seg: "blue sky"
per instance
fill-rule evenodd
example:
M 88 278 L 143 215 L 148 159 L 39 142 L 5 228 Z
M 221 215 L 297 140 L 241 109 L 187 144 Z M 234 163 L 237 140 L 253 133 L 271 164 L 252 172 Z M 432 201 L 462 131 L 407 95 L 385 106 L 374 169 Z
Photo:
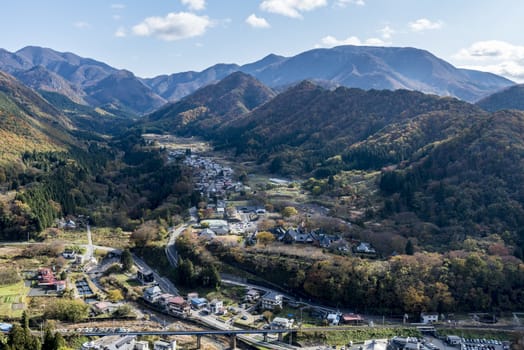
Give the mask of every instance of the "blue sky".
M 0 23 L 1 47 L 10 51 L 15 51 L 27 45 L 43 46 L 100 60 L 118 68 L 128 69 L 142 78 L 190 70 L 200 71 L 216 63 L 247 63 L 255 61 L 271 53 L 288 56 L 319 47 L 330 47 L 343 44 L 389 46 L 409 46 L 425 49 L 457 66 L 490 71 L 520 82 L 524 80 L 524 20 L 524 0 L 461 0 L 204 0 L 51 0 L 19 0 L 2 3 L 2 19 Z

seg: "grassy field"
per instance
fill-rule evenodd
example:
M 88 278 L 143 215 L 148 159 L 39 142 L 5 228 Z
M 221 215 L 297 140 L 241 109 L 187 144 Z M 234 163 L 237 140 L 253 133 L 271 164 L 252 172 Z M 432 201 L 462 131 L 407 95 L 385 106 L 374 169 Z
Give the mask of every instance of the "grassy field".
M 0 318 L 4 317 L 7 318 L 20 318 L 25 307 L 25 299 L 28 293 L 29 288 L 25 286 L 23 281 L 12 285 L 4 286 L 0 286 Z
M 110 228 L 92 228 L 92 239 L 94 245 L 105 246 L 116 248 L 123 249 L 129 248 L 131 246 L 129 238 L 130 237 L 130 233 Z
M 87 235 L 85 229 L 70 230 L 52 229 L 48 229 L 46 234 L 46 238 L 45 242 L 48 243 L 57 242 L 55 241 L 65 242 L 68 244 L 74 244 L 76 245 L 87 244 Z
M 323 340 L 325 344 L 332 345 L 343 345 L 347 344 L 351 341 L 355 343 L 363 342 L 370 339 L 379 339 L 390 338 L 394 336 L 405 336 L 420 337 L 421 335 L 417 329 L 413 328 L 378 328 L 356 327 L 353 329 L 349 329 L 330 332 L 320 332 L 316 331 L 312 332 L 298 332 L 298 341 L 305 344 L 312 342 L 318 342 L 319 338 Z

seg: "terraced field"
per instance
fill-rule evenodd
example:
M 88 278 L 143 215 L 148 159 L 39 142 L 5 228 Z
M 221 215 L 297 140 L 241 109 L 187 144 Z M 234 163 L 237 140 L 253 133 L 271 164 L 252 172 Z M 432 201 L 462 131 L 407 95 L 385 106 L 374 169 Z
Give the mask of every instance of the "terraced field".
M 21 317 L 23 311 L 25 307 L 25 300 L 29 290 L 29 288 L 25 286 L 23 281 L 12 285 L 4 286 L 0 286 L 0 318 L 16 318 Z

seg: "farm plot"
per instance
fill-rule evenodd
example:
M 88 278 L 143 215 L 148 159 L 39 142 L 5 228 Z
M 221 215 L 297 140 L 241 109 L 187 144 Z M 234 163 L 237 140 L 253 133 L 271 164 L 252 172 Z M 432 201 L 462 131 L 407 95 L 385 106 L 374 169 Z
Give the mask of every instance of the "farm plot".
M 29 288 L 25 286 L 23 281 L 12 285 L 4 286 L 0 286 L 0 318 L 16 318 L 21 317 L 23 311 L 25 307 L 25 299 L 28 293 Z

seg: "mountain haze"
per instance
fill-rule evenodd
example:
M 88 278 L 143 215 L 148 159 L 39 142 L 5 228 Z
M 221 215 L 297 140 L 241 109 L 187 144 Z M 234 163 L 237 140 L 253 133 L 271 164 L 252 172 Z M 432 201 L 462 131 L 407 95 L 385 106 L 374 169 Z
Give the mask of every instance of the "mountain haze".
M 29 46 L 21 49 L 16 52 L 16 56 L 24 60 L 30 67 L 41 66 L 61 76 L 75 86 L 84 87 L 92 85 L 118 70 L 104 63 L 88 58 L 81 57 L 72 53 L 64 52 L 58 52 L 52 49 L 33 46 Z
M 155 78 L 147 83 L 158 93 L 163 93 L 154 86 L 161 86 L 166 91 L 171 91 L 183 86 L 183 91 L 188 92 L 205 84 L 224 77 L 235 69 L 252 75 L 263 83 L 270 87 L 288 86 L 304 80 L 320 81 L 333 86 L 339 85 L 364 89 L 408 89 L 445 96 L 455 97 L 472 102 L 502 88 L 514 84 L 510 80 L 488 73 L 457 68 L 427 51 L 413 48 L 388 47 L 340 46 L 329 49 L 315 49 L 290 57 L 270 55 L 258 61 L 241 66 L 229 65 L 224 67 L 211 67 L 213 74 L 196 73 L 191 72 Z
M 47 48 L 28 46 L 14 53 L 10 53 L 4 50 L 0 51 L 0 69 L 13 74 L 27 85 L 36 89 L 60 93 L 77 103 L 88 104 L 94 107 L 100 107 L 107 108 L 111 111 L 116 108 L 120 108 L 127 112 L 135 114 L 141 114 L 152 111 L 163 104 L 165 100 L 153 92 L 130 72 L 114 68 L 104 63 L 91 59 L 81 57 L 72 53 L 63 53 Z
M 29 46 L 12 53 L 0 49 L 0 69 L 16 76 L 29 86 L 38 89 L 61 93 L 77 103 L 88 104 L 94 107 L 108 108 L 111 113 L 117 108 L 139 115 L 151 112 L 165 102 L 175 102 L 189 95 L 204 86 L 216 83 L 232 73 L 240 71 L 251 75 L 270 88 L 280 91 L 304 80 L 310 80 L 330 89 L 342 86 L 369 89 L 405 89 L 446 96 L 457 97 L 466 101 L 474 101 L 514 84 L 509 80 L 493 74 L 457 68 L 426 51 L 413 48 L 386 47 L 344 46 L 327 49 L 315 49 L 290 57 L 285 57 L 271 54 L 259 60 L 242 66 L 235 64 L 216 64 L 200 72 L 182 72 L 145 79 L 137 77 L 125 70 L 119 70 L 99 61 L 41 47 Z
M 114 109 L 119 109 L 140 114 L 150 112 L 164 104 L 166 101 L 154 93 L 130 72 L 125 70 L 121 70 L 111 74 L 105 78 L 90 86 L 85 88 L 85 90 L 89 104 L 96 107 L 107 107 L 109 110 Z
M 163 75 L 148 79 L 143 79 L 145 84 L 152 88 L 153 91 L 165 99 L 171 101 L 176 101 L 192 93 L 202 87 L 211 83 L 216 83 L 230 74 L 239 70 L 239 66 L 234 64 L 218 64 L 208 68 L 201 72 L 185 72 L 168 75 Z
M 34 66 L 33 68 L 23 71 L 17 71 L 13 73 L 16 78 L 27 86 L 35 90 L 42 90 L 46 91 L 57 92 L 80 104 L 87 104 L 84 100 L 85 93 L 68 82 L 68 81 L 57 74 L 41 66 Z

